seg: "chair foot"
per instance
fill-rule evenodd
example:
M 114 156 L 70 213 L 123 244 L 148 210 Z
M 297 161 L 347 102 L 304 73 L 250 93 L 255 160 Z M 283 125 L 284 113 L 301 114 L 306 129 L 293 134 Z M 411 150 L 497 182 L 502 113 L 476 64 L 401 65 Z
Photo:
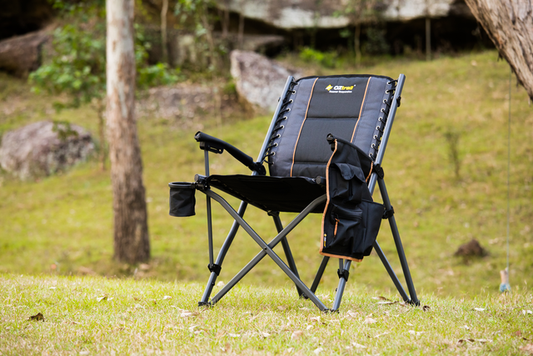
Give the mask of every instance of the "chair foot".
M 415 300 L 408 299 L 406 302 L 406 303 L 414 306 L 418 306 L 416 307 L 420 306 L 420 301 L 418 300 L 415 301 Z
M 198 307 L 212 307 L 213 305 L 209 302 L 204 302 L 200 301 L 199 303 L 198 301 Z

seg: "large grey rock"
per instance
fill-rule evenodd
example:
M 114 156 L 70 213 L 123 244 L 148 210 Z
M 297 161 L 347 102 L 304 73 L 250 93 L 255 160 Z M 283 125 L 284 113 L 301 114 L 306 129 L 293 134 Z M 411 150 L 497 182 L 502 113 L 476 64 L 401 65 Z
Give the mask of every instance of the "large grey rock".
M 0 167 L 23 180 L 46 176 L 65 169 L 87 158 L 94 150 L 94 144 L 90 135 L 86 130 L 77 125 L 47 121 L 43 121 L 34 123 L 4 134 L 1 140 L 0 149 Z
M 256 53 L 236 50 L 231 52 L 231 74 L 235 82 L 237 92 L 240 99 L 245 101 L 254 106 L 265 110 L 274 111 L 277 105 L 278 99 L 283 89 L 288 76 L 299 76 L 298 72 L 286 68 L 277 62 Z
M 310 28 L 343 28 L 350 24 L 351 20 L 348 16 L 342 15 L 351 2 L 347 0 L 336 1 L 332 0 L 317 1 L 313 0 L 294 0 L 290 1 L 282 0 L 216 0 L 218 6 L 243 15 L 248 18 L 264 22 L 275 27 L 285 29 Z M 390 21 L 404 21 L 426 17 L 441 17 L 455 11 L 456 7 L 464 8 L 463 3 L 456 0 L 383 0 L 376 3 L 376 9 L 380 12 L 383 19 Z

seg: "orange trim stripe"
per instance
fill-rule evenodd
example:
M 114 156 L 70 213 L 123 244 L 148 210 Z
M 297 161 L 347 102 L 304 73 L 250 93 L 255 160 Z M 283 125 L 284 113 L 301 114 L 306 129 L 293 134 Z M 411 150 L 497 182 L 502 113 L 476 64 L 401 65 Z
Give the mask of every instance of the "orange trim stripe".
M 374 162 L 372 160 L 371 165 L 370 171 L 367 177 L 366 176 L 366 181 L 367 183 L 370 177 L 371 177 L 374 166 Z
M 318 81 L 318 76 L 314 82 L 312 88 L 310 97 L 307 106 L 303 122 L 302 123 L 299 132 L 295 145 L 293 153 L 292 164 L 291 163 L 290 175 L 292 178 L 293 165 L 294 167 L 295 159 L 295 154 L 297 147 L 301 134 L 305 121 L 306 121 L 311 100 L 313 95 L 314 89 L 317 79 Z
M 353 143 L 354 138 L 357 126 L 362 114 L 363 109 L 366 97 L 367 91 L 370 81 L 370 79 L 373 77 L 369 77 L 367 81 L 367 85 L 366 86 L 364 95 L 359 114 L 358 119 L 355 125 L 350 142 Z
M 328 179 L 331 161 L 333 157 L 337 150 L 337 140 L 335 140 L 335 147 L 331 156 L 328 161 L 326 168 L 326 192 L 327 198 L 325 206 L 321 224 L 321 236 L 321 242 L 320 247 L 321 245 L 319 252 L 322 253 L 323 249 L 324 246 L 325 248 L 324 235 L 324 224 L 326 216 L 326 214 L 329 204 L 330 200 L 329 187 L 329 177 Z

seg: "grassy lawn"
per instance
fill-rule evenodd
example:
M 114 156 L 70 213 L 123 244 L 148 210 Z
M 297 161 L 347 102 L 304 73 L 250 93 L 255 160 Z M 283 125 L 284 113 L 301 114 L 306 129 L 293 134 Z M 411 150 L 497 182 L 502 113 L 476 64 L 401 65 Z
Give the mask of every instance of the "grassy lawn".
M 533 352 L 532 311 L 533 294 L 524 290 L 498 296 L 488 292 L 468 299 L 426 295 L 423 309 L 400 304 L 395 296 L 377 294 L 351 284 L 339 313 L 322 314 L 308 301 L 298 299 L 293 287 L 264 288 L 240 286 L 212 309 L 197 308 L 196 302 L 202 288 L 200 284 L 94 277 L 38 277 L 0 274 L 0 355 L 76 354 L 81 355 L 171 354 L 204 355 L 208 354 L 323 355 L 378 354 L 387 355 L 405 354 L 416 355 L 459 353 L 485 355 L 527 354 Z M 30 319 L 39 313 L 43 315 L 44 321 Z M 323 297 L 331 300 L 331 295 L 326 293 Z
M 445 312 L 435 319 L 445 323 L 458 299 L 468 301 L 458 306 L 461 313 L 474 307 L 479 296 L 506 315 L 508 299 L 498 300 L 499 271 L 506 267 L 507 127 L 509 104 L 509 67 L 492 51 L 451 57 L 445 56 L 429 62 L 400 59 L 362 68 L 359 72 L 396 76 L 404 72 L 407 80 L 384 163 L 387 184 L 415 284 L 423 304 L 431 304 L 433 312 L 443 303 Z M 147 188 L 152 259 L 149 264 L 138 266 L 121 265 L 112 260 L 112 216 L 109 171 L 100 172 L 96 159 L 78 166 L 68 172 L 37 181 L 17 182 L 4 173 L 0 175 L 0 273 L 51 276 L 41 282 L 26 277 L 20 282 L 7 276 L 3 282 L 16 288 L 23 285 L 58 282 L 67 285 L 73 281 L 58 276 L 85 275 L 149 279 L 145 287 L 187 291 L 183 308 L 193 309 L 202 289 L 194 284 L 159 284 L 154 281 L 204 284 L 207 276 L 207 247 L 204 198 L 197 194 L 197 217 L 177 219 L 168 216 L 168 181 L 193 181 L 194 173 L 203 173 L 203 154 L 192 137 L 198 129 L 223 138 L 255 157 L 271 118 L 260 116 L 242 120 L 226 119 L 221 122 L 203 116 L 189 121 L 141 116 L 138 122 L 143 154 L 145 184 Z M 533 117 L 526 94 L 513 80 L 511 104 L 512 115 L 510 280 L 513 291 L 521 291 L 511 297 L 526 301 L 520 292 L 530 293 L 533 273 L 533 226 L 531 222 L 533 194 Z M 0 79 L 0 133 L 34 121 L 47 119 L 72 121 L 96 132 L 96 114 L 86 107 L 57 114 L 52 110 L 51 97 L 33 95 L 25 83 L 2 75 Z M 321 259 L 318 253 L 320 216 L 315 216 L 290 235 L 289 240 L 303 279 L 309 282 Z M 396 298 L 395 289 L 377 256 L 372 255 L 352 269 L 348 291 L 364 290 L 372 296 L 385 295 Z M 238 234 L 235 242 L 239 246 L 229 253 L 220 279 L 226 281 L 258 252 L 258 247 L 245 234 Z M 288 281 L 266 258 L 243 283 L 257 286 L 284 287 Z M 407 309 L 398 305 L 377 307 L 367 296 L 348 292 L 346 304 L 364 319 L 373 308 L 396 316 L 405 314 Z M 407 333 L 403 342 L 428 338 L 421 348 L 433 346 L 491 349 L 497 342 L 457 345 L 457 339 L 469 337 L 464 328 L 462 335 L 454 334 L 432 344 L 426 334 L 415 337 Z M 490 252 L 488 257 L 466 260 L 452 256 L 458 246 L 476 238 Z M 213 157 L 212 173 L 248 173 L 228 155 Z M 389 228 L 384 225 L 377 239 L 401 277 Z M 215 244 L 220 246 L 231 221 L 220 208 L 215 213 Z M 254 310 L 258 302 L 244 297 L 228 302 L 224 308 L 237 308 L 233 304 L 241 305 L 243 313 Z M 324 293 L 337 285 L 336 267 L 334 262 L 326 272 Z M 356 72 L 350 67 L 329 70 L 308 65 L 305 74 Z M 268 219 L 254 227 L 267 240 L 276 231 Z M 253 222 L 264 216 L 258 210 L 250 209 L 246 216 Z M 202 324 L 209 315 L 228 313 L 220 309 L 199 314 Z M 232 348 L 248 347 L 243 338 L 236 338 L 230 343 Z M 277 333 L 275 338 L 279 353 L 287 335 Z M 417 309 L 407 313 L 424 319 L 431 315 Z M 86 279 L 78 288 L 85 289 L 84 282 L 107 284 L 108 280 Z M 126 296 L 132 292 L 115 285 L 116 293 Z M 499 339 L 481 332 L 472 338 Z M 32 328 L 45 328 L 49 324 L 27 323 Z M 288 309 L 298 314 L 301 300 Z M 128 279 L 124 288 L 141 288 Z M 458 159 L 449 159 L 452 149 L 458 149 Z M 113 338 L 108 330 L 100 334 L 102 338 Z M 287 292 L 277 289 L 273 292 L 281 298 Z M 283 222 L 288 223 L 293 215 L 282 215 Z M 468 313 L 471 318 L 489 314 Z M 109 304 L 95 303 L 97 310 Z M 383 332 L 395 324 L 383 324 Z M 382 327 L 377 322 L 364 328 Z M 214 340 L 205 343 L 216 349 Z M 201 337 L 185 332 L 187 338 Z M 122 298 L 117 296 L 112 302 L 117 304 Z M 384 338 L 373 342 L 387 344 Z M 319 347 L 311 342 L 305 348 Z M 159 309 L 158 315 L 171 310 Z M 502 340 L 511 349 L 514 344 Z

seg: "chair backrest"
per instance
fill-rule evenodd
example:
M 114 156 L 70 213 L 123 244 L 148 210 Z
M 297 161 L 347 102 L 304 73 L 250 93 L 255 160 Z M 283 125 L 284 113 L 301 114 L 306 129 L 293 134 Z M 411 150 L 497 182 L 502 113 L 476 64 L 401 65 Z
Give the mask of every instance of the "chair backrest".
M 283 101 L 270 140 L 268 151 L 270 175 L 283 177 L 302 176 L 314 178 L 318 176 L 324 177 L 327 163 L 332 153 L 325 136 L 330 133 L 353 143 L 374 159 L 377 152 L 394 92 L 396 81 L 388 77 L 368 75 L 339 75 L 341 76 L 306 77 L 292 82 L 287 91 L 282 97 Z

